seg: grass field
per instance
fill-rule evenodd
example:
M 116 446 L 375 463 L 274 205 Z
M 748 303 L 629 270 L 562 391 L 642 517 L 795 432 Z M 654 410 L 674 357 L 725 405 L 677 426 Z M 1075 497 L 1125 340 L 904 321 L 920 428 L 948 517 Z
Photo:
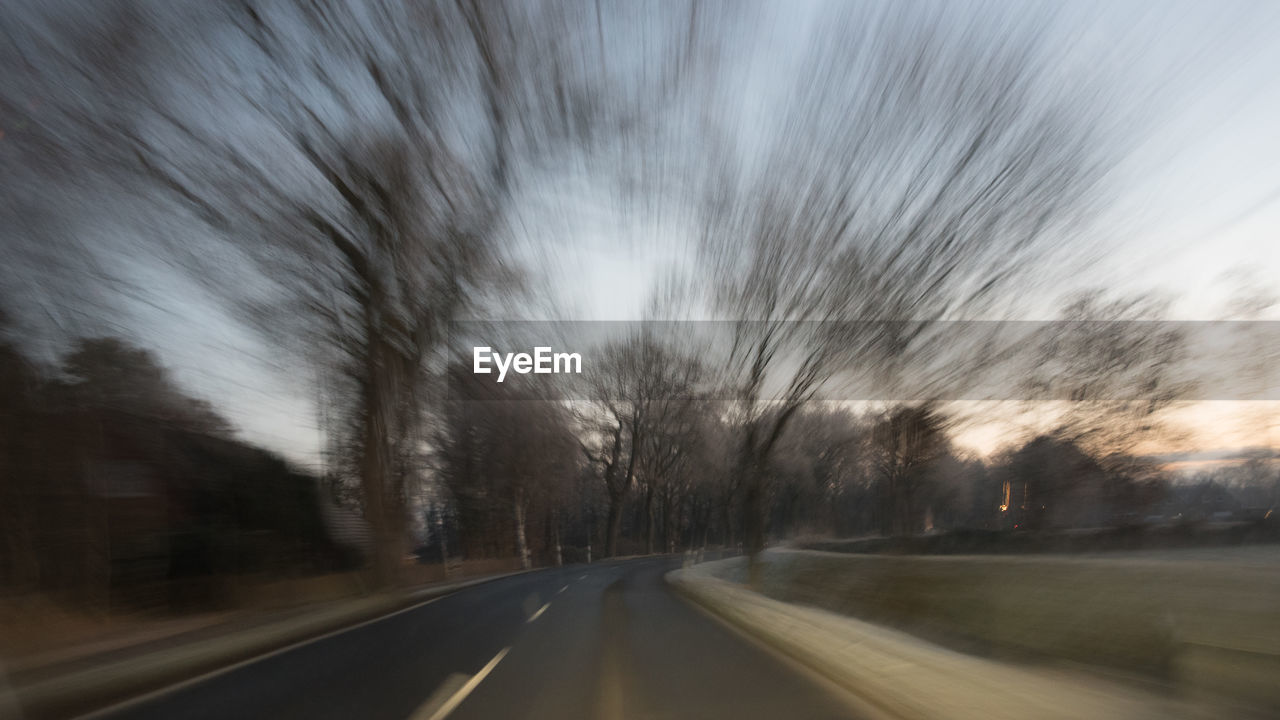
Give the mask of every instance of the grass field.
M 802 603 L 904 629 L 918 636 L 983 656 L 1078 662 L 1196 692 L 1205 691 L 1251 697 L 1280 707 L 1280 694 L 1273 679 L 1280 676 L 1280 546 L 1256 546 L 1247 548 L 1102 554 L 1091 556 L 908 556 L 862 555 L 799 550 L 772 551 L 763 555 L 760 591 L 779 600 Z M 745 562 L 724 564 L 724 576 L 740 581 L 745 578 Z

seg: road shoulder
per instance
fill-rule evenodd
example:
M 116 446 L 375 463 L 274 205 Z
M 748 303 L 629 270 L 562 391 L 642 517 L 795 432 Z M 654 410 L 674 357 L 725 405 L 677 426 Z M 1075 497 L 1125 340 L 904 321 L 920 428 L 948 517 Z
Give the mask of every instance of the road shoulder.
M 1031 668 L 973 657 L 925 642 L 905 633 L 822 610 L 777 601 L 715 576 L 715 562 L 670 572 L 666 579 L 682 596 L 777 651 L 824 676 L 876 708 L 883 716 L 913 720 L 985 718 L 992 719 L 1107 717 L 1137 720 L 1164 718 L 1216 718 L 1211 709 L 1119 685 L 1044 668 Z

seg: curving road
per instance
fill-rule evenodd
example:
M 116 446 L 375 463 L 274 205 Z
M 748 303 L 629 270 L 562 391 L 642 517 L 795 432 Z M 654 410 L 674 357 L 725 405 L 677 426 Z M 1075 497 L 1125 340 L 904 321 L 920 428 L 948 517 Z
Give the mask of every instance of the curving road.
M 661 576 L 679 565 L 678 558 L 648 558 L 538 571 L 478 585 L 361 626 L 245 664 L 227 672 L 94 717 L 114 720 L 296 718 L 312 720 L 458 720 L 599 718 L 605 720 L 801 718 L 816 720 L 855 717 L 851 704 L 825 684 L 732 632 L 675 596 Z

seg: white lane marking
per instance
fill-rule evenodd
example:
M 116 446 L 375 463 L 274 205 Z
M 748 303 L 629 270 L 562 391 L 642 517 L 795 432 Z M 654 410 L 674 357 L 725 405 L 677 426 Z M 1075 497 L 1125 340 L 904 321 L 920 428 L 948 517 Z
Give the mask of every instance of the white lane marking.
M 463 673 L 452 673 L 446 677 L 412 715 L 409 720 L 428 720 L 428 718 L 434 717 L 436 712 L 452 699 L 454 695 L 462 689 L 471 678 Z
M 587 576 L 588 575 L 584 574 L 580 576 L 579 576 L 578 580 L 583 580 L 587 578 Z
M 433 704 L 431 699 L 412 715 L 410 720 L 441 720 L 446 717 L 475 689 L 506 655 L 510 651 L 510 646 L 503 649 L 478 672 L 468 680 L 441 705 L 430 714 L 426 715 Z
M 568 589 L 568 585 L 565 585 L 559 590 L 557 594 L 563 593 L 564 592 Z
M 550 603 L 548 602 L 536 611 L 527 621 L 527 623 L 531 623 L 538 619 L 549 607 Z

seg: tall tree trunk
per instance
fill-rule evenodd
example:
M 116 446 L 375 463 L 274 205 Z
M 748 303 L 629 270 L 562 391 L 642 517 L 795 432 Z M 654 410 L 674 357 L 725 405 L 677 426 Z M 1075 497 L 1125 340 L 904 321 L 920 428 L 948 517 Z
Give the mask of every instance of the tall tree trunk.
M 390 495 L 387 478 L 390 465 L 389 438 L 387 423 L 387 381 L 377 348 L 378 340 L 371 336 L 366 366 L 365 389 L 365 413 L 362 443 L 361 480 L 367 520 L 371 524 L 375 542 L 373 563 L 376 584 L 384 587 L 395 583 L 398 566 L 398 535 L 394 519 L 396 502 Z
M 916 524 L 914 494 L 914 489 L 909 482 L 904 483 L 902 508 L 903 520 L 903 526 L 902 530 L 905 537 L 910 537 L 914 536 Z
M 563 558 L 559 524 L 557 519 L 554 531 L 555 561 L 556 567 L 561 567 L 563 564 Z
M 762 480 L 756 468 L 748 468 L 743 497 L 743 515 L 744 519 L 743 534 L 744 551 L 748 557 L 748 582 L 751 587 L 759 587 L 761 571 L 758 559 L 765 546 L 765 513 Z
M 617 554 L 621 528 L 623 494 L 610 492 L 606 536 L 605 557 L 615 557 Z
M 521 569 L 529 569 L 531 565 L 526 535 L 526 521 L 523 500 L 524 493 L 522 488 L 518 488 L 515 493 L 514 506 L 517 552 L 521 562 Z
M 679 518 L 672 517 L 675 512 L 673 509 L 673 502 L 670 491 L 664 491 L 663 495 L 661 509 L 662 521 L 662 536 L 664 539 L 664 552 L 669 553 L 674 553 L 676 542 L 676 536 Z
M 654 487 L 652 483 L 648 483 L 646 491 L 645 506 L 645 550 L 646 554 L 653 554 L 654 550 L 655 519 L 654 506 Z
M 364 424 L 362 440 L 361 481 L 366 506 L 365 514 L 372 527 L 375 542 L 374 565 L 375 583 L 381 587 L 393 585 L 398 579 L 403 540 L 404 521 L 398 484 L 391 483 L 390 474 L 393 470 L 391 421 L 396 387 L 396 369 L 392 350 L 388 348 L 381 320 L 385 298 L 377 282 L 371 282 L 364 308 L 365 338 L 363 378 Z
M 882 478 L 879 484 L 879 504 L 878 517 L 881 535 L 887 537 L 893 536 L 895 532 L 895 504 L 894 500 L 896 491 L 894 478 L 892 472 L 886 476 Z
M 727 497 L 721 506 L 721 520 L 723 525 L 721 535 L 723 548 L 730 549 L 734 547 L 734 541 L 731 505 Z
M 743 486 L 743 535 L 744 551 L 752 560 L 754 566 L 754 558 L 764 548 L 765 517 L 763 475 L 755 445 L 753 434 L 739 451 L 738 472 Z

